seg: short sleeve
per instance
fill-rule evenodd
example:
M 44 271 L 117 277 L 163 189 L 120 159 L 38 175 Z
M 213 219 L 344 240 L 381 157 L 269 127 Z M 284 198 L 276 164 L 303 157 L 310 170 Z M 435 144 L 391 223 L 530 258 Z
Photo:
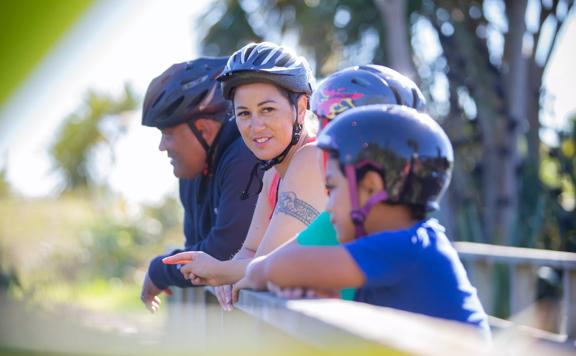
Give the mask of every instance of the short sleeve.
M 365 287 L 372 287 L 391 286 L 395 284 L 414 268 L 416 264 L 417 245 L 412 242 L 416 239 L 411 239 L 409 235 L 389 233 L 369 236 L 344 244 L 344 246 L 365 276 L 366 280 Z

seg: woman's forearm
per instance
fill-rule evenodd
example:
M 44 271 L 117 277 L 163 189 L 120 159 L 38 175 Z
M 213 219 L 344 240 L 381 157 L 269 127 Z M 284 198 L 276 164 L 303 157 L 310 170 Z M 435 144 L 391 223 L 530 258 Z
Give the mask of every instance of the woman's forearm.
M 241 258 L 236 256 L 233 259 L 225 261 L 220 262 L 219 265 L 216 279 L 218 283 L 218 285 L 231 284 L 235 283 L 239 280 L 244 276 L 247 265 L 252 261 L 253 257 Z
M 238 259 L 253 258 L 255 255 L 256 253 L 257 252 L 243 245 L 240 250 L 236 253 L 232 259 Z

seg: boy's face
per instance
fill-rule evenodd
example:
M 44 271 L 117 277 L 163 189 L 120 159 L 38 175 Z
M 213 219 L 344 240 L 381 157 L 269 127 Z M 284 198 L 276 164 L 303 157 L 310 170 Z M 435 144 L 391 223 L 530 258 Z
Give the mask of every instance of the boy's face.
M 331 221 L 336 230 L 339 241 L 344 243 L 353 240 L 355 236 L 355 229 L 350 215 L 351 207 L 350 196 L 347 179 L 342 173 L 339 167 L 337 160 L 330 158 L 327 163 L 325 181 L 328 194 L 328 200 L 326 210 L 331 214 Z

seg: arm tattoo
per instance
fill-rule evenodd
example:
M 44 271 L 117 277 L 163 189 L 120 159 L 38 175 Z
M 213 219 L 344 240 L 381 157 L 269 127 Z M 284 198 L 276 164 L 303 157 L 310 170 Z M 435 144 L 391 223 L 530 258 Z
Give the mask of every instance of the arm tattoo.
M 299 199 L 295 193 L 290 191 L 291 192 L 280 192 L 274 214 L 279 213 L 283 213 L 294 217 L 306 225 L 309 225 L 320 213 L 312 206 L 304 201 Z

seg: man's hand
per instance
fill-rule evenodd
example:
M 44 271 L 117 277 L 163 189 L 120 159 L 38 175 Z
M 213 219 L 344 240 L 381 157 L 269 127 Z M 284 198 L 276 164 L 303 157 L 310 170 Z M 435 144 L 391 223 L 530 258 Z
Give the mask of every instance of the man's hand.
M 162 260 L 164 264 L 181 264 L 180 272 L 183 274 L 184 278 L 189 280 L 196 285 L 202 285 L 206 284 L 215 286 L 220 284 L 218 279 L 219 273 L 220 261 L 206 253 L 201 251 L 190 251 L 186 252 L 183 252 L 167 257 Z
M 150 312 L 155 313 L 159 309 L 161 302 L 159 296 L 163 291 L 168 295 L 172 295 L 172 291 L 168 288 L 164 290 L 159 289 L 152 281 L 147 272 L 143 284 L 140 298 Z

